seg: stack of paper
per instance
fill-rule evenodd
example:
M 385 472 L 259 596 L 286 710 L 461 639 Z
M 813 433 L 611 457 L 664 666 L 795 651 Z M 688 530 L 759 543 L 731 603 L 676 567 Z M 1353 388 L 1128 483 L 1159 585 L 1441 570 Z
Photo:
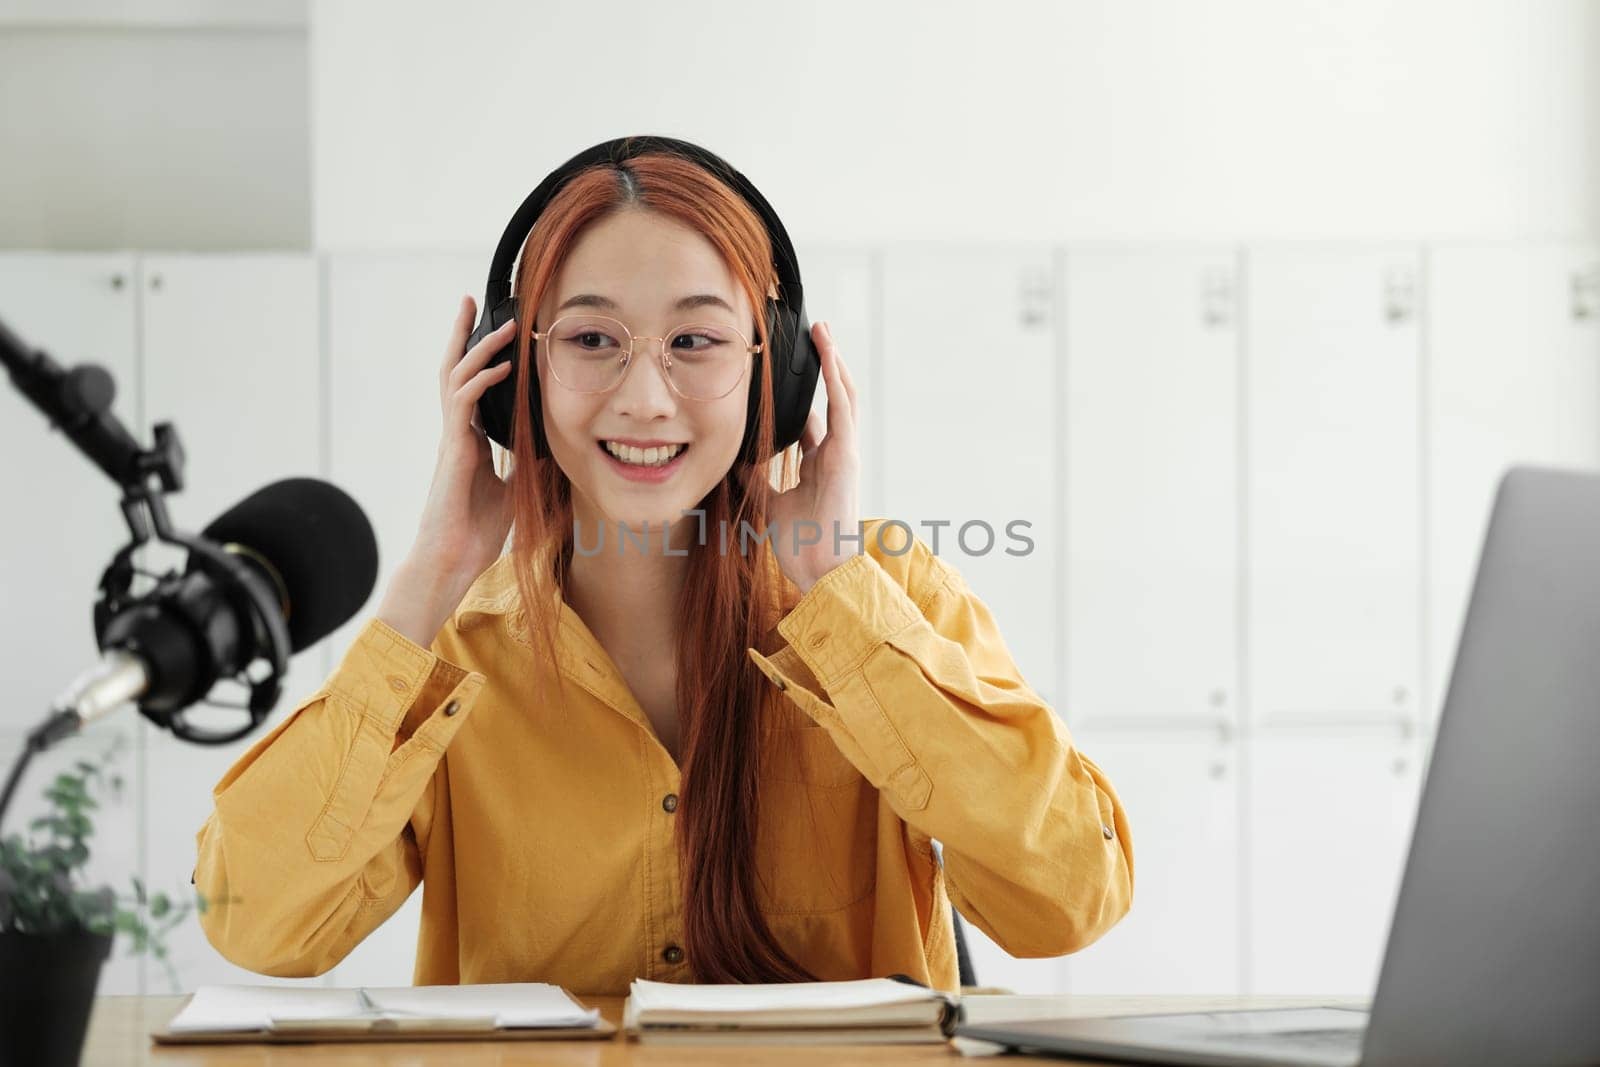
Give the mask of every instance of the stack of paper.
M 543 983 L 507 983 L 495 984 L 341 988 L 244 985 L 204 985 L 198 988 L 183 1009 L 168 1022 L 167 1032 L 175 1037 L 204 1034 L 323 1034 L 370 1031 L 490 1031 L 520 1028 L 591 1030 L 602 1025 L 598 1010 L 584 1008 L 559 986 Z
M 955 1020 L 959 999 L 942 991 L 886 978 L 847 981 L 763 984 L 677 984 L 634 979 L 624 1010 L 624 1030 L 642 1041 L 685 1044 L 720 1043 L 762 1044 L 825 1043 L 920 1043 L 945 1041 Z

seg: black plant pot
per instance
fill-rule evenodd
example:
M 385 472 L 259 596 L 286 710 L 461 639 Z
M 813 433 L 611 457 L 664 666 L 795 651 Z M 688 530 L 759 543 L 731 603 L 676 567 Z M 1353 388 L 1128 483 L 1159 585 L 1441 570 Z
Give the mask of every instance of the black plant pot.
M 93 934 L 82 929 L 55 934 L 33 934 L 0 930 L 0 1063 L 48 1067 L 78 1067 L 102 966 L 111 951 L 114 934 Z

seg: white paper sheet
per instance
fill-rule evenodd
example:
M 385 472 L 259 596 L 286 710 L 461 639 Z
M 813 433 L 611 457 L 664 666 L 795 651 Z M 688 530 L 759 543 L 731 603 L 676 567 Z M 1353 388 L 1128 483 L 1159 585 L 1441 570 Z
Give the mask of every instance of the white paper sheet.
M 269 1029 L 272 1019 L 370 1019 L 387 1015 L 410 1018 L 420 1015 L 449 1018 L 495 1017 L 500 1028 L 537 1027 L 592 1027 L 601 1018 L 597 1009 L 584 1009 L 558 986 L 546 983 L 497 983 L 463 985 L 364 987 L 366 995 L 377 1010 L 365 1008 L 357 989 L 222 984 L 199 986 L 188 1004 L 167 1025 L 172 1032 L 215 1031 L 245 1031 Z

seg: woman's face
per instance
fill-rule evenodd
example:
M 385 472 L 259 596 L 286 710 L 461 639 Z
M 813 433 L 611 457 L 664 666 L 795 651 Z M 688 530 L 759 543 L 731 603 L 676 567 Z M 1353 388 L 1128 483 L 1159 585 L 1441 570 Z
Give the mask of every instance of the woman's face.
M 649 522 L 651 550 L 659 547 L 661 525 L 682 527 L 698 522 L 681 514 L 697 506 L 735 464 L 743 438 L 752 358 L 747 354 L 742 378 L 726 395 L 714 400 L 688 400 L 678 395 L 666 381 L 655 341 L 641 341 L 621 383 L 605 393 L 576 393 L 551 377 L 544 343 L 538 363 L 545 430 L 553 455 L 572 484 L 575 515 L 586 547 L 596 544 L 598 521 L 643 532 Z M 543 332 L 564 315 L 605 316 L 620 322 L 635 336 L 662 337 L 680 325 L 707 323 L 733 327 L 755 344 L 753 311 L 715 247 L 699 233 L 656 212 L 626 209 L 593 222 L 580 234 L 541 304 L 535 327 Z M 643 477 L 628 477 L 648 470 L 614 457 L 606 446 L 622 442 L 667 442 L 689 446 L 664 469 Z M 616 529 L 606 529 L 605 550 L 616 552 Z M 715 299 L 692 304 L 679 302 L 706 295 Z M 593 346 L 604 342 L 586 334 L 583 343 Z

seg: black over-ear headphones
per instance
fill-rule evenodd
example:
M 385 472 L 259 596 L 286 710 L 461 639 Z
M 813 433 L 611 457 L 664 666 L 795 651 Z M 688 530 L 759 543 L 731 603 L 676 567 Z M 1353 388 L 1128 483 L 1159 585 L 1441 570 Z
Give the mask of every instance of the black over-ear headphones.
M 813 343 L 803 304 L 803 287 L 794 248 L 777 214 L 754 186 L 724 160 L 704 148 L 670 137 L 641 135 L 610 140 L 583 151 L 552 171 L 522 203 L 505 229 L 493 256 L 479 321 L 468 342 L 468 348 L 518 314 L 512 288 L 513 263 L 539 215 L 566 181 L 585 167 L 600 163 L 621 164 L 645 152 L 672 152 L 695 162 L 734 189 L 760 216 L 769 234 L 779 283 L 778 298 L 764 297 L 774 380 L 775 449 L 780 451 L 799 440 L 808 416 L 820 371 L 820 358 Z M 479 418 L 490 439 L 510 449 L 516 393 L 515 344 L 507 344 L 485 366 L 513 361 L 512 374 L 486 391 L 478 403 Z M 741 461 L 754 463 L 758 457 L 755 425 L 763 362 L 754 360 Z M 538 376 L 533 373 L 527 385 L 534 430 L 534 456 L 547 457 L 550 453 L 543 425 Z

